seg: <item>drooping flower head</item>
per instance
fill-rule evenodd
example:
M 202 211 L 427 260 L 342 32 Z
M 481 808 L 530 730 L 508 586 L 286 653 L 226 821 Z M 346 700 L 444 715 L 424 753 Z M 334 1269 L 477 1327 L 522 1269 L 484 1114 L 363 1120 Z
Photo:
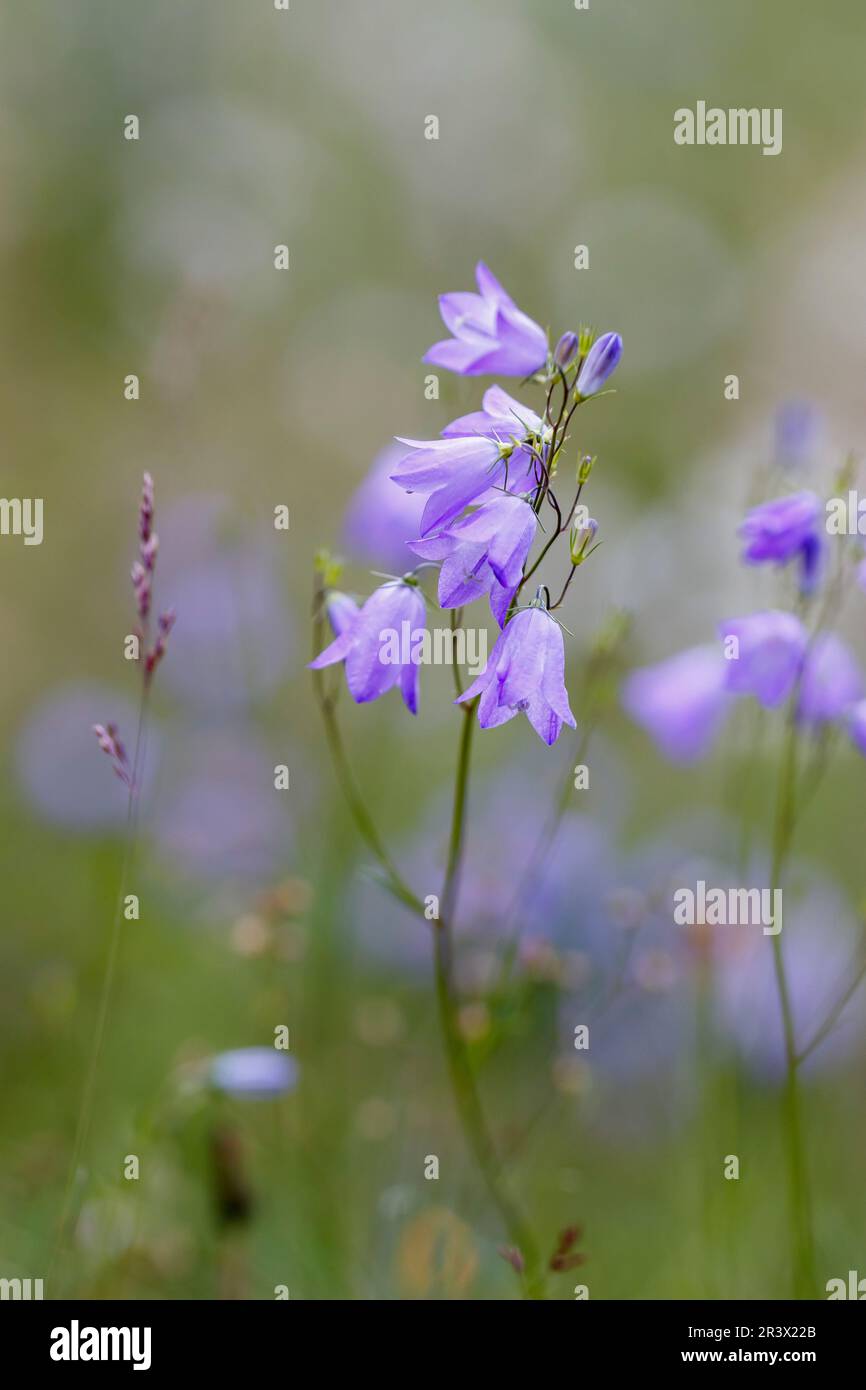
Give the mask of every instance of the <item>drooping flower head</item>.
M 399 683 L 404 702 L 411 713 L 417 714 L 419 695 L 419 664 L 411 658 L 415 635 L 424 630 L 425 611 L 424 600 L 416 584 L 408 578 L 389 582 L 379 587 L 333 641 L 308 666 L 316 670 L 344 661 L 348 688 L 356 703 L 365 703 L 377 699 Z
M 576 728 L 564 682 L 564 646 L 561 628 L 538 598 L 533 605 L 514 614 L 495 644 L 484 671 L 454 703 L 466 702 L 479 696 L 478 717 L 482 728 L 497 727 L 523 712 L 544 742 L 551 746 L 556 740 L 564 723 Z
M 550 432 L 535 412 L 519 403 L 497 386 L 485 392 L 482 408 L 448 424 L 437 441 L 399 440 L 411 450 L 397 463 L 390 478 L 409 492 L 418 492 L 429 496 L 421 517 L 420 533 L 423 538 L 446 526 L 468 506 L 498 496 L 502 491 L 525 492 L 535 489 L 543 474 L 530 449 L 544 457 L 545 441 Z
M 461 607 L 489 593 L 491 610 L 500 627 L 504 625 L 506 613 L 521 579 L 524 565 L 536 532 L 537 516 L 525 500 L 503 492 L 437 536 L 411 542 L 409 547 L 426 561 L 441 562 L 438 589 L 439 604 L 444 609 Z
M 632 718 L 646 729 L 665 755 L 674 761 L 693 761 L 704 754 L 721 726 L 729 698 L 726 686 L 728 664 L 717 647 L 696 647 L 684 651 L 657 664 L 634 671 L 628 678 L 623 689 L 623 705 Z
M 442 319 L 452 336 L 433 345 L 425 355 L 424 361 L 464 375 L 498 374 L 522 377 L 530 375 L 546 364 L 548 349 L 547 335 L 543 329 L 518 308 L 486 265 L 479 262 L 476 268 L 477 294 L 470 292 L 453 292 L 440 296 L 439 303 Z
M 742 522 L 738 533 L 745 543 L 742 558 L 748 564 L 757 565 L 767 563 L 783 566 L 796 559 L 800 567 L 800 585 L 802 593 L 812 593 L 819 582 L 824 549 L 821 502 L 814 492 L 805 490 L 800 492 L 768 501 L 751 510 Z
M 736 641 L 735 653 L 727 661 L 727 687 L 732 693 L 754 695 L 764 707 L 777 707 L 790 695 L 801 668 L 807 645 L 807 634 L 800 620 L 793 614 L 778 610 L 769 610 L 722 623 L 719 629 L 722 639 Z

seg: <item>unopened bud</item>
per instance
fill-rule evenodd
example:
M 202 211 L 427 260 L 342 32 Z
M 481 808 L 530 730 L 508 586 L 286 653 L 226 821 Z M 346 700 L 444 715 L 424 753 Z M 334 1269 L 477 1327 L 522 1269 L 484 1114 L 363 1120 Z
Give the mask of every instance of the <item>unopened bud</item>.
M 579 337 L 575 332 L 568 330 L 562 334 L 554 351 L 554 361 L 557 366 L 563 369 L 568 367 L 574 360 L 578 353 L 579 347 Z
M 579 567 L 586 557 L 587 549 L 593 540 L 598 530 L 598 522 L 590 518 L 585 522 L 573 524 L 570 533 L 570 552 L 572 564 Z

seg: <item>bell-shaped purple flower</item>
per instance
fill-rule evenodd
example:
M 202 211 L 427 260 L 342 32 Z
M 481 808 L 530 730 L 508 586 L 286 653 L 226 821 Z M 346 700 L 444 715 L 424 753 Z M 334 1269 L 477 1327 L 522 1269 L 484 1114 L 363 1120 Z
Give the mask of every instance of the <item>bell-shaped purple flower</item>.
M 727 653 L 727 687 L 732 693 L 754 695 L 764 707 L 776 707 L 790 695 L 801 668 L 808 640 L 806 631 L 799 619 L 791 613 L 778 610 L 769 610 L 722 623 L 718 631 L 732 651 Z M 736 639 L 736 646 L 729 640 Z
M 426 561 L 441 562 L 438 590 L 439 605 L 445 609 L 460 607 L 488 594 L 493 615 L 502 628 L 513 595 L 521 580 L 524 564 L 536 533 L 537 517 L 525 500 L 506 494 L 500 494 L 470 515 L 456 522 L 440 535 L 412 542 L 409 547 Z
M 624 707 L 634 720 L 645 728 L 667 757 L 674 761 L 688 762 L 697 759 L 705 753 L 719 730 L 730 698 L 726 688 L 728 664 L 717 647 L 698 647 L 689 649 L 655 665 L 637 670 L 630 675 L 624 686 L 622 697 Z
M 326 610 L 331 627 L 337 638 L 356 620 L 360 610 L 354 599 L 339 591 L 333 590 L 328 595 L 326 601 Z
M 739 528 L 738 534 L 745 543 L 742 558 L 746 563 L 754 565 L 770 563 L 780 566 L 798 559 L 800 566 L 800 585 L 802 593 L 811 593 L 819 582 L 824 551 L 824 538 L 822 530 L 822 506 L 819 498 L 812 491 L 804 490 L 797 493 L 771 500 L 751 510 Z
M 850 648 L 834 633 L 828 632 L 817 635 L 807 653 L 800 684 L 798 703 L 798 716 L 804 723 L 816 725 L 837 719 L 846 714 L 863 696 L 863 677 Z
M 546 744 L 552 745 L 558 737 L 563 724 L 576 727 L 564 682 L 564 648 L 561 628 L 544 607 L 534 605 L 516 613 L 508 623 L 495 644 L 484 671 L 467 689 L 455 704 L 479 697 L 478 715 L 481 728 L 496 727 L 510 720 L 519 712 L 524 712 L 535 730 Z
M 580 396 L 586 398 L 599 392 L 618 366 L 622 356 L 623 346 L 621 336 L 613 331 L 600 336 L 593 344 L 578 374 L 576 389 Z
M 442 528 L 457 517 L 470 504 L 478 500 L 492 488 L 504 486 L 506 474 L 506 459 L 500 446 L 492 439 L 480 436 L 463 436 L 428 441 L 400 440 L 412 450 L 396 467 L 391 478 L 409 491 L 429 494 L 419 527 L 422 537 Z
M 497 485 L 515 492 L 534 490 L 540 478 L 540 470 L 526 446 L 530 444 L 545 457 L 551 429 L 534 410 L 513 398 L 496 384 L 484 393 L 481 410 L 472 412 L 453 421 L 442 430 L 443 438 L 482 436 L 512 449 L 502 479 Z
M 479 293 L 463 292 L 449 293 L 439 297 L 440 312 L 446 327 L 453 336 L 437 343 L 425 354 L 424 361 L 464 375 L 501 374 L 521 377 L 530 375 L 545 364 L 548 350 L 547 336 L 543 329 L 519 309 L 487 267 L 480 261 L 476 268 L 476 279 Z
M 347 685 L 354 700 L 359 704 L 375 700 L 399 683 L 404 702 L 411 713 L 417 714 L 419 695 L 419 664 L 413 657 L 416 634 L 424 630 L 425 620 L 424 600 L 417 586 L 402 579 L 381 586 L 371 595 L 355 617 L 331 643 L 309 665 L 311 669 L 321 669 L 341 661 L 345 663 Z

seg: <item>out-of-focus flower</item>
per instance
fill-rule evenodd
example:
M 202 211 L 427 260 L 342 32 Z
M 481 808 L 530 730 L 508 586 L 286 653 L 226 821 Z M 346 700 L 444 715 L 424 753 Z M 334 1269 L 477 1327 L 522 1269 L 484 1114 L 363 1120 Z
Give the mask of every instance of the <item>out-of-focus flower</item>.
M 848 711 L 848 731 L 853 743 L 860 753 L 866 756 L 866 700 L 860 700 Z
M 738 645 L 738 655 L 727 660 L 727 687 L 732 693 L 754 695 L 764 707 L 775 707 L 784 701 L 791 692 L 800 670 L 808 639 L 804 626 L 794 614 L 778 610 L 770 610 L 723 622 L 718 629 L 723 639 L 735 638 Z
M 861 955 L 860 933 L 848 905 L 834 885 L 806 870 L 799 868 L 784 892 L 784 925 L 781 938 L 799 1050 L 808 1047 L 852 979 Z M 763 1080 L 781 1081 L 785 1073 L 785 1050 L 771 942 L 760 930 L 742 926 L 716 928 L 716 993 L 719 1024 L 752 1071 Z M 861 986 L 842 1012 L 837 1023 L 803 1066 L 818 1071 L 841 1063 L 863 1037 L 866 1014 L 866 986 Z M 746 881 L 758 883 L 766 880 L 753 870 Z
M 807 724 L 817 724 L 838 719 L 863 696 L 863 677 L 850 649 L 836 633 L 826 632 L 818 635 L 808 650 L 799 689 L 798 717 Z
M 453 336 L 434 344 L 424 356 L 424 361 L 464 375 L 497 374 L 526 377 L 544 365 L 548 349 L 547 336 L 543 329 L 518 308 L 486 265 L 479 262 L 476 268 L 476 280 L 479 293 L 455 292 L 439 296 L 440 311 L 446 327 Z
M 263 1100 L 272 1099 L 294 1088 L 297 1082 L 297 1065 L 294 1059 L 271 1047 L 249 1047 L 220 1053 L 213 1058 L 210 1069 L 210 1081 L 214 1088 L 239 1099 Z
M 496 727 L 510 720 L 519 712 L 524 712 L 535 730 L 545 743 L 552 745 L 559 736 L 563 723 L 576 727 L 564 682 L 564 648 L 562 632 L 558 624 L 544 608 L 535 605 L 514 614 L 496 642 L 484 670 L 455 703 L 465 702 L 479 696 L 478 717 L 482 728 Z
M 614 332 L 608 332 L 599 337 L 593 344 L 578 374 L 576 389 L 580 396 L 586 398 L 599 392 L 616 369 L 622 357 L 623 346 L 621 336 Z
M 800 586 L 803 593 L 812 593 L 819 581 L 824 551 L 824 539 L 821 502 L 815 493 L 805 490 L 800 492 L 768 501 L 751 510 L 740 525 L 738 533 L 745 544 L 742 557 L 746 563 L 754 565 L 773 563 L 779 567 L 797 559 L 800 566 Z
M 71 830 L 92 831 L 122 827 L 126 810 L 126 795 L 117 779 L 108 776 L 102 760 L 94 756 L 93 711 L 100 708 L 112 710 L 114 727 L 135 730 L 138 715 L 135 704 L 105 685 L 75 682 L 55 689 L 36 705 L 19 735 L 15 758 L 17 775 L 28 801 L 42 817 Z M 146 789 L 153 777 L 161 743 L 158 731 L 151 727 L 138 775 L 139 790 Z
M 343 544 L 354 559 L 380 569 L 395 570 L 405 563 L 405 544 L 418 535 L 425 496 L 420 493 L 408 493 L 390 477 L 394 469 L 405 456 L 405 448 L 392 443 L 377 456 L 370 470 L 350 500 L 343 526 Z
M 813 458 L 819 442 L 821 422 L 820 414 L 812 402 L 795 400 L 784 403 L 777 412 L 775 432 L 776 461 L 781 467 L 792 470 L 799 470 Z
M 635 671 L 628 677 L 623 690 L 623 704 L 630 716 L 647 730 L 667 757 L 675 761 L 692 761 L 705 753 L 719 730 L 730 698 L 726 687 L 728 665 L 719 649 L 712 647 L 695 647 L 654 665 Z
M 272 554 L 262 547 L 260 533 L 240 519 L 231 501 L 218 493 L 187 496 L 168 511 L 162 522 L 161 566 L 165 583 L 169 585 L 182 619 L 172 637 L 173 659 L 165 664 L 161 679 L 173 692 L 198 711 L 223 714 L 243 708 L 274 691 L 287 667 L 292 649 L 292 625 L 281 580 Z
M 411 713 L 417 714 L 419 694 L 419 666 L 411 651 L 414 636 L 425 626 L 424 600 L 416 585 L 398 579 L 381 586 L 368 598 L 356 617 L 309 665 L 314 671 L 344 661 L 348 689 L 358 704 L 376 700 L 399 682 L 404 702 Z M 395 633 L 399 658 L 393 659 L 391 653 Z
M 187 726 L 171 735 L 149 829 L 166 864 L 182 878 L 194 880 L 233 900 L 235 890 L 266 878 L 279 869 L 293 840 L 288 798 L 274 793 L 274 759 L 267 747 L 239 720 L 190 730 Z M 283 755 L 293 778 L 303 775 L 294 756 Z
M 491 609 L 499 625 L 503 627 L 508 607 L 521 578 L 524 564 L 536 533 L 537 519 L 533 510 L 524 500 L 501 493 L 496 499 L 485 504 L 438 536 L 411 542 L 410 548 L 425 560 L 441 563 L 438 586 L 438 597 L 441 608 L 448 609 L 467 604 L 489 593 Z

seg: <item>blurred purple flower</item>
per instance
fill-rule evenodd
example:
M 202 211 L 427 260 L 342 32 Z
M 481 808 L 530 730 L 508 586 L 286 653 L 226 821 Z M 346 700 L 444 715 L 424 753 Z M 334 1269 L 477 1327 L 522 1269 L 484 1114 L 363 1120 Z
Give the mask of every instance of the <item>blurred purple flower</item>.
M 111 710 L 113 725 L 135 731 L 138 718 L 137 705 L 106 686 L 94 683 L 74 683 L 56 688 L 34 707 L 20 733 L 15 754 L 17 775 L 28 801 L 42 817 L 63 827 L 87 832 L 123 828 L 127 809 L 127 793 L 94 751 L 93 710 Z M 152 782 L 160 741 L 156 731 L 150 730 L 143 766 L 139 773 L 139 787 L 147 788 Z
M 543 329 L 519 309 L 487 267 L 480 261 L 475 269 L 478 292 L 452 292 L 439 297 L 440 312 L 446 327 L 453 336 L 437 343 L 424 355 L 424 361 L 464 375 L 497 374 L 527 377 L 545 364 L 548 349 L 547 336 Z
M 834 633 L 828 632 L 817 635 L 807 653 L 799 690 L 798 717 L 806 723 L 817 724 L 838 719 L 863 696 L 863 680 L 861 672 L 848 646 Z
M 341 661 L 345 663 L 347 684 L 354 701 L 364 703 L 377 699 L 399 682 L 404 702 L 411 713 L 417 714 L 419 694 L 419 665 L 411 656 L 411 644 L 416 634 L 425 629 L 425 602 L 417 586 L 399 580 L 381 586 L 368 598 L 356 617 L 308 666 L 316 671 Z M 387 634 L 396 634 L 401 647 L 401 660 L 390 660 Z
M 776 462 L 783 468 L 795 470 L 800 468 L 813 457 L 818 446 L 821 427 L 821 415 L 811 402 L 794 400 L 784 403 L 777 412 L 775 434 Z
M 390 478 L 399 461 L 405 457 L 405 448 L 393 443 L 378 456 L 349 503 L 343 527 L 343 543 L 353 558 L 369 565 L 388 570 L 400 569 L 405 564 L 405 544 L 418 535 L 425 496 L 420 493 L 408 493 Z
M 448 609 L 467 604 L 489 593 L 491 609 L 501 628 L 504 623 L 508 607 L 521 578 L 524 564 L 536 532 L 537 517 L 526 501 L 502 493 L 438 536 L 411 542 L 409 547 L 426 561 L 442 561 L 438 586 L 438 597 L 441 608 Z
M 862 755 L 866 756 L 866 700 L 859 700 L 848 712 L 848 731 L 855 746 Z
M 739 645 L 738 656 L 727 661 L 727 687 L 732 693 L 754 695 L 764 707 L 776 707 L 789 696 L 800 671 L 808 640 L 804 626 L 794 614 L 778 610 L 770 610 L 720 624 L 719 631 L 723 638 L 735 637 Z
M 297 1083 L 297 1065 L 294 1059 L 271 1047 L 248 1047 L 220 1053 L 212 1059 L 210 1071 L 211 1084 L 217 1089 L 236 1098 L 255 1100 L 272 1099 L 293 1089 Z
M 484 671 L 454 703 L 462 703 L 481 696 L 477 710 L 481 728 L 496 727 L 510 720 L 519 712 L 524 712 L 535 730 L 546 744 L 552 745 L 559 736 L 563 723 L 576 727 L 564 682 L 564 646 L 560 626 L 545 609 L 534 605 L 515 614 L 497 640 Z
M 277 687 L 286 670 L 292 650 L 292 626 L 285 600 L 285 589 L 272 554 L 262 546 L 260 532 L 237 520 L 235 505 L 223 496 L 208 494 L 185 498 L 167 513 L 162 525 L 162 565 L 164 581 L 170 584 L 182 621 L 172 639 L 175 657 L 165 667 L 165 684 L 196 708 L 220 713 L 245 707 L 253 700 L 267 696 Z
M 266 747 L 240 723 L 218 723 L 192 732 L 184 728 L 176 732 L 168 749 L 151 819 L 151 833 L 164 858 L 182 876 L 221 886 L 230 881 L 255 882 L 275 872 L 284 861 L 291 842 L 291 822 L 284 797 L 274 790 L 274 758 Z M 292 759 L 283 759 L 292 763 L 292 779 L 298 770 Z
M 591 396 L 599 392 L 616 369 L 621 359 L 623 347 L 621 335 L 614 332 L 608 332 L 599 337 L 593 344 L 579 372 L 576 385 L 577 392 L 584 398 Z
M 795 883 L 784 889 L 784 924 L 781 937 L 799 1049 L 808 1046 L 853 977 L 860 957 L 860 934 L 846 901 L 832 884 L 819 878 L 800 886 Z M 758 931 L 747 927 L 722 927 L 717 929 L 716 993 L 719 1023 L 753 1072 L 766 1081 L 781 1082 L 785 1074 L 785 1051 L 771 940 Z M 863 985 L 843 1011 L 836 1026 L 805 1063 L 807 1069 L 820 1070 L 841 1062 L 863 1038 L 866 989 Z M 750 872 L 749 882 L 760 883 L 764 879 Z
M 647 730 L 667 757 L 675 761 L 692 761 L 703 755 L 720 729 L 730 696 L 727 691 L 728 665 L 719 649 L 713 647 L 695 647 L 654 665 L 634 671 L 626 680 L 622 696 L 624 708 L 634 720 Z
M 742 558 L 748 564 L 772 563 L 779 566 L 796 559 L 800 566 L 800 586 L 803 593 L 813 592 L 819 580 L 824 552 L 823 516 L 821 501 L 812 491 L 804 491 L 771 500 L 751 510 L 740 525 L 738 533 L 745 543 Z

